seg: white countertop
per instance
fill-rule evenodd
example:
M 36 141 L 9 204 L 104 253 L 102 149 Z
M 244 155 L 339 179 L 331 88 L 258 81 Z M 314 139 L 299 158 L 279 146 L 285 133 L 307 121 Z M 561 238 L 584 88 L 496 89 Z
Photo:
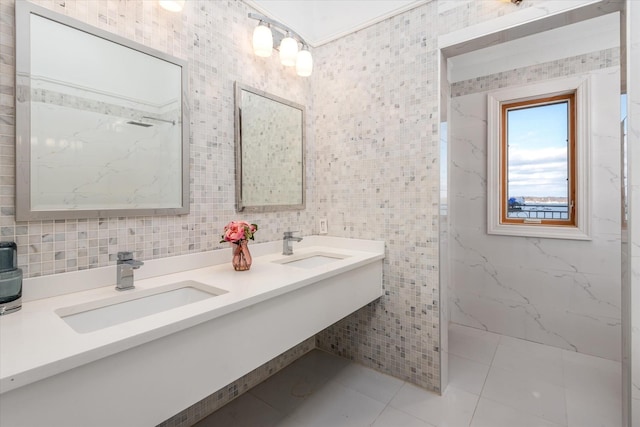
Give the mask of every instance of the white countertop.
M 227 248 L 203 253 L 146 261 L 144 266 L 136 272 L 135 289 L 127 292 L 133 293 L 163 285 L 191 280 L 229 291 L 222 295 L 88 333 L 77 333 L 54 312 L 58 309 L 123 294 L 115 289 L 116 265 L 107 267 L 24 280 L 23 306 L 20 311 L 0 317 L 0 393 L 6 392 L 213 319 L 384 258 L 384 242 L 319 236 L 305 236 L 302 242 L 294 243 L 294 257 L 315 252 L 340 254 L 347 257 L 324 265 L 307 269 L 284 265 L 274 262 L 283 258 L 281 241 L 250 245 L 253 261 L 250 271 L 236 272 L 231 265 L 231 250 Z M 99 284 L 100 280 L 110 280 L 110 285 Z

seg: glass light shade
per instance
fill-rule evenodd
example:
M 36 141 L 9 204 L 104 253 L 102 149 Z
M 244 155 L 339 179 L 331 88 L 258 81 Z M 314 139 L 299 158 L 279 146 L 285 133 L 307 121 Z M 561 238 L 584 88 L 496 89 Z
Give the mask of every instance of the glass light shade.
M 297 54 L 296 63 L 296 71 L 299 76 L 303 77 L 307 77 L 311 75 L 313 67 L 313 61 L 312 56 L 309 50 L 303 49 Z
M 181 12 L 184 6 L 185 0 L 159 0 L 159 3 L 161 7 L 172 12 Z
M 259 25 L 254 29 L 253 36 L 253 45 L 254 53 L 258 56 L 263 57 L 267 57 L 271 56 L 273 47 L 273 37 L 271 29 L 265 25 Z
M 296 66 L 296 59 L 298 52 L 298 44 L 296 40 L 288 36 L 281 41 L 280 48 L 280 59 L 282 64 L 286 66 Z

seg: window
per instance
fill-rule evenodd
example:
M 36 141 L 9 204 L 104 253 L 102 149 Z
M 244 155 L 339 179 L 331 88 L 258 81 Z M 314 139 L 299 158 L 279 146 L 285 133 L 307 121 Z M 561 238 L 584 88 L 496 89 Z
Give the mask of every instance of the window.
M 501 103 L 501 144 L 500 148 L 501 162 L 501 222 L 505 224 L 535 224 L 561 226 L 575 226 L 575 105 L 575 93 L 506 103 Z
M 565 79 L 516 88 L 511 88 L 488 94 L 488 172 L 487 176 L 488 234 L 589 240 L 589 216 L 588 167 L 589 163 L 588 122 L 588 77 Z

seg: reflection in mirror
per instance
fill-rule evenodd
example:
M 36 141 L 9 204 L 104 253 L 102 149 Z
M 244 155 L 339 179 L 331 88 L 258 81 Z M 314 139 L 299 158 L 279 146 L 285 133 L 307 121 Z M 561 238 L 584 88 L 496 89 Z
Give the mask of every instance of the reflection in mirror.
M 303 209 L 305 205 L 305 171 L 304 164 L 305 142 L 305 127 L 304 106 L 283 99 L 249 87 L 236 83 L 236 195 L 238 211 L 269 211 Z
M 114 35 L 25 2 L 16 2 L 17 34 L 16 94 L 17 112 L 17 220 L 79 218 L 115 216 L 189 213 L 188 127 L 183 117 L 183 91 L 186 87 L 186 63 Z

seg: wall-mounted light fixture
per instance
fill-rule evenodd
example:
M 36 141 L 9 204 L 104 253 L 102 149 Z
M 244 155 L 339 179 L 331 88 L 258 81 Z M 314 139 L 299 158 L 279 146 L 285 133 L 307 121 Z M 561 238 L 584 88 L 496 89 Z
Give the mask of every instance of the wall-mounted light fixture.
M 313 60 L 307 44 L 302 37 L 286 26 L 265 16 L 249 12 L 248 17 L 259 21 L 258 25 L 255 29 L 253 35 L 253 48 L 256 55 L 262 57 L 270 57 L 274 49 L 279 50 L 279 54 L 281 63 L 286 66 L 295 66 L 297 74 L 304 77 L 310 76 L 313 68 Z M 273 33 L 272 29 L 278 30 Z
M 172 12 L 181 12 L 184 6 L 185 0 L 159 0 L 159 3 L 161 7 Z

